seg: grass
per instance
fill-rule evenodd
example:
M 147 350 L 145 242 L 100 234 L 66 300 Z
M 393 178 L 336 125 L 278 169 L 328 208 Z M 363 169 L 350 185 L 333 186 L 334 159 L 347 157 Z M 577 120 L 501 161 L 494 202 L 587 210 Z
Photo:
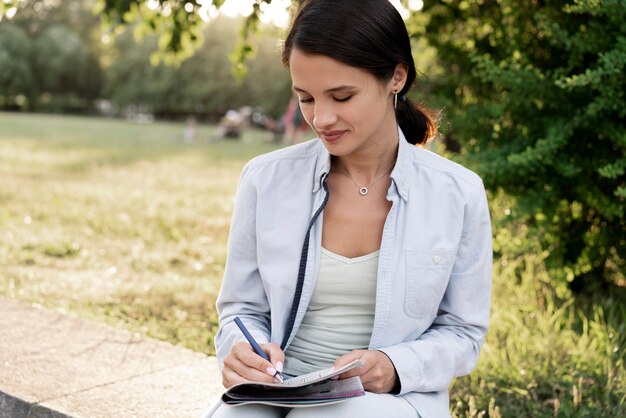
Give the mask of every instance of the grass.
M 134 124 L 120 120 L 0 113 L 0 266 L 0 294 L 74 315 L 104 322 L 210 354 L 217 321 L 214 304 L 223 272 L 230 215 L 241 166 L 252 156 L 277 148 L 263 141 L 261 132 L 248 132 L 243 141 L 205 141 L 189 145 L 180 142 L 184 125 L 174 123 Z M 477 369 L 469 376 L 455 380 L 451 389 L 451 407 L 454 417 L 626 417 L 626 308 L 623 299 L 601 295 L 588 304 L 553 288 L 543 262 L 547 255 L 536 246 L 523 225 L 506 222 L 507 197 L 497 196 L 490 200 L 495 234 L 494 285 L 491 327 Z M 214 135 L 212 126 L 199 126 L 198 137 L 206 140 Z
M 186 145 L 177 140 L 183 132 L 183 124 L 163 123 L 139 125 L 117 120 L 0 113 L 0 265 L 0 294 L 57 309 L 71 314 L 103 321 L 210 354 L 217 321 L 214 305 L 224 267 L 225 249 L 234 194 L 242 165 L 251 156 L 277 148 L 264 142 L 260 132 L 249 132 L 242 142 L 224 141 Z M 211 138 L 213 127 L 203 126 L 198 129 L 198 138 Z

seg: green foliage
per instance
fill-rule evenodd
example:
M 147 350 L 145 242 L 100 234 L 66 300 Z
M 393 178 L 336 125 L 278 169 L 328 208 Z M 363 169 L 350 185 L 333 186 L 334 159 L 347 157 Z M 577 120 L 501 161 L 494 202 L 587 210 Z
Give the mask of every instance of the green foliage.
M 477 369 L 470 375 L 453 383 L 451 406 L 457 416 L 479 416 L 480 410 L 489 411 L 488 417 L 611 417 L 626 416 L 626 308 L 623 304 L 626 288 L 612 295 L 597 295 L 593 297 L 573 297 L 564 286 L 556 287 L 550 272 L 544 267 L 550 251 L 543 250 L 541 240 L 528 225 L 514 218 L 512 210 L 513 198 L 501 194 L 489 198 L 494 228 L 494 249 L 499 256 L 494 259 L 492 310 L 490 327 Z M 464 411 L 476 411 L 473 415 Z
M 16 25 L 9 23 L 0 24 L 0 69 L 0 98 L 4 98 L 5 105 L 13 105 L 16 101 L 19 95 L 27 95 L 31 91 L 31 87 L 34 81 L 34 75 L 31 69 L 30 60 L 32 48 L 27 34 L 23 29 Z
M 179 64 L 193 55 L 203 42 L 202 31 L 203 23 L 208 21 L 211 8 L 219 9 L 225 0 L 214 0 L 210 2 L 195 0 L 95 0 L 94 12 L 101 17 L 108 33 L 118 33 L 126 26 L 135 25 L 136 31 L 140 38 L 149 34 L 157 36 L 159 48 L 153 51 L 152 58 L 153 63 L 164 62 L 170 65 Z M 262 3 L 269 4 L 273 0 L 259 0 L 254 3 L 253 12 L 245 20 L 242 26 L 239 41 L 232 53 L 233 73 L 241 76 L 245 75 L 246 68 L 244 62 L 253 55 L 254 47 L 251 37 L 257 30 Z M 42 2 L 38 0 L 2 0 L 0 4 L 0 22 L 17 14 L 28 14 L 35 4 L 40 9 L 59 5 L 52 2 Z M 65 2 L 66 4 L 79 2 Z M 299 4 L 302 0 L 294 3 Z
M 94 36 L 98 28 L 99 19 L 93 14 L 88 2 L 44 2 L 32 0 L 22 0 L 20 9 L 12 20 L 0 22 L 0 32 L 5 42 L 0 42 L 0 48 L 7 58 L 6 70 L 0 77 L 6 76 L 13 84 L 13 88 L 8 88 L 0 80 L 0 106 L 11 106 L 12 102 L 21 99 L 20 107 L 38 111 L 84 111 L 97 96 L 101 87 L 101 73 L 98 61 L 101 50 L 98 37 Z
M 158 115 L 172 117 L 194 114 L 215 120 L 222 116 L 228 109 L 246 106 L 262 107 L 265 111 L 276 116 L 281 115 L 290 95 L 289 76 L 281 64 L 278 50 L 275 46 L 275 35 L 258 31 L 253 41 L 262 46 L 247 65 L 248 77 L 242 80 L 237 79 L 232 75 L 229 55 L 235 46 L 238 27 L 242 21 L 219 17 L 203 27 L 204 45 L 189 58 L 177 66 L 169 66 L 162 63 L 154 65 L 149 58 L 158 50 L 158 40 L 153 35 L 146 35 L 137 44 L 129 31 L 119 36 L 112 49 L 111 63 L 106 71 L 108 82 L 106 93 L 119 107 L 135 104 L 144 106 Z
M 201 22 L 200 14 L 205 15 L 208 11 L 201 2 L 194 0 L 158 0 L 152 3 L 141 0 L 98 0 L 96 11 L 102 14 L 105 21 L 112 29 L 121 24 L 127 25 L 133 23 L 140 24 L 140 32 L 159 34 L 159 44 L 160 48 L 155 56 L 158 59 L 166 59 L 169 63 L 180 62 L 192 55 L 194 50 L 199 44 L 201 40 L 199 27 Z M 215 6 L 220 7 L 224 0 L 212 1 Z
M 202 29 L 202 22 L 209 19 L 209 5 L 218 9 L 225 0 L 215 0 L 209 3 L 193 0 L 157 0 L 151 3 L 140 0 L 98 0 L 96 10 L 102 14 L 104 21 L 110 29 L 115 29 L 124 25 L 136 24 L 137 32 L 142 37 L 148 34 L 157 35 L 159 48 L 154 50 L 152 56 L 152 62 L 157 63 L 162 61 L 169 64 L 179 64 L 191 56 L 203 44 Z M 249 39 L 249 35 L 256 27 L 258 21 L 259 7 L 258 2 L 254 7 L 254 11 L 243 26 L 242 37 L 233 56 L 241 57 L 239 63 L 234 69 L 243 75 L 244 71 L 242 62 L 251 54 L 252 48 Z
M 214 0 L 208 3 L 197 0 L 155 0 L 150 8 L 144 0 L 98 0 L 98 6 L 97 10 L 102 12 L 108 25 L 112 28 L 133 23 L 139 24 L 143 33 L 160 34 L 159 43 L 159 49 L 154 52 L 153 56 L 158 61 L 163 60 L 169 63 L 179 63 L 193 54 L 194 50 L 202 46 L 202 20 L 208 20 L 209 5 L 218 9 L 224 4 L 224 0 Z M 270 4 L 273 0 L 256 0 L 253 4 L 253 11 L 244 21 L 241 27 L 239 39 L 231 55 L 233 73 L 242 79 L 246 73 L 246 61 L 254 54 L 255 48 L 252 36 L 258 31 L 261 6 L 265 4 Z M 293 12 L 305 0 L 294 0 Z
M 626 7 L 623 1 L 574 1 L 532 2 L 512 0 L 471 2 L 458 0 L 448 0 L 444 2 L 426 2 L 424 12 L 429 19 L 417 33 L 422 33 L 437 50 L 441 65 L 446 71 L 432 80 L 433 90 L 439 92 L 439 104 L 446 108 L 451 127 L 446 134 L 459 140 L 490 190 L 502 190 L 518 199 L 512 215 L 526 222 L 541 240 L 541 248 L 549 252 L 546 261 L 555 281 L 576 280 L 575 289 L 581 283 L 601 288 L 606 281 L 622 281 L 626 255 L 626 224 L 624 217 L 626 150 L 626 79 L 623 75 L 626 63 Z
M 15 13 L 21 2 L 18 0 L 3 0 L 0 4 L 0 22 L 9 16 L 11 16 Z
M 42 31 L 37 37 L 34 44 L 34 68 L 38 69 L 39 86 L 44 92 L 53 93 L 61 93 L 71 91 L 79 91 L 81 87 L 80 83 L 82 79 L 81 75 L 84 71 L 86 66 L 86 52 L 82 40 L 78 34 L 64 26 L 52 26 Z
M 245 26 L 243 19 L 214 18 L 208 23 L 201 21 L 194 23 L 198 38 L 205 41 L 186 51 L 193 53 L 185 59 L 163 61 L 159 55 L 168 53 L 164 46 L 163 36 L 152 34 L 151 17 L 161 9 L 151 10 L 143 1 L 140 12 L 144 22 L 116 27 L 114 34 L 102 30 L 99 17 L 92 12 L 97 1 L 44 2 L 36 0 L 24 0 L 16 15 L 9 21 L 0 21 L 0 66 L 9 70 L 0 73 L 0 107 L 52 112 L 88 112 L 94 109 L 96 99 L 109 98 L 120 112 L 127 107 L 136 107 L 166 118 L 184 117 L 191 114 L 203 119 L 218 120 L 228 109 L 246 106 L 259 107 L 276 117 L 281 116 L 289 96 L 289 76 L 282 67 L 276 43 L 276 29 L 259 25 Z M 247 51 L 248 65 L 237 67 L 250 73 L 248 79 L 237 79 L 232 75 L 233 66 L 229 56 L 236 47 L 238 28 L 243 26 L 248 28 L 247 43 L 261 47 L 252 57 Z M 121 7 L 127 3 L 114 3 Z M 167 31 L 166 27 L 153 26 Z M 191 35 L 181 34 L 181 39 Z

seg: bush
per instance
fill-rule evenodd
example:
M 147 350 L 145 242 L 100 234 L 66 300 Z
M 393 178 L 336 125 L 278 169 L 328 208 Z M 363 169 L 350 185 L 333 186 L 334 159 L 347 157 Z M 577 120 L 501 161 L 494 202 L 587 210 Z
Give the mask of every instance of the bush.
M 546 264 L 551 271 L 551 279 L 562 283 L 575 281 L 574 290 L 583 287 L 604 288 L 608 282 L 623 282 L 626 242 L 626 226 L 624 215 L 626 152 L 625 106 L 626 79 L 623 75 L 626 62 L 626 9 L 620 1 L 574 1 L 533 2 L 510 0 L 497 2 L 450 0 L 426 3 L 424 11 L 430 18 L 422 29 L 430 44 L 436 48 L 444 73 L 432 80 L 433 90 L 440 93 L 440 104 L 446 106 L 452 128 L 445 134 L 460 141 L 491 191 L 503 191 L 517 199 L 510 216 L 526 223 L 540 240 L 542 249 L 547 251 Z
M 457 418 L 480 417 L 480 411 L 486 411 L 489 418 L 510 417 L 548 418 L 553 417 L 626 417 L 626 309 L 621 298 L 598 295 L 593 298 L 574 297 L 568 292 L 561 295 L 553 288 L 550 273 L 543 264 L 550 252 L 541 249 L 541 241 L 526 224 L 510 218 L 511 199 L 505 196 L 490 197 L 490 207 L 495 228 L 494 251 L 505 255 L 494 259 L 491 323 L 477 368 L 471 375 L 454 381 L 451 391 L 451 409 Z

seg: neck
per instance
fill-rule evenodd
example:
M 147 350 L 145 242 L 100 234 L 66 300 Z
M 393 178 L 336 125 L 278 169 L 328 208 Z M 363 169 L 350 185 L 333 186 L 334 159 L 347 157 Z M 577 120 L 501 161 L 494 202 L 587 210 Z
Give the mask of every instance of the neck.
M 368 184 L 379 176 L 388 171 L 395 163 L 399 146 L 397 130 L 387 138 L 382 139 L 371 147 L 360 152 L 338 157 L 333 156 L 331 162 L 333 169 L 345 172 L 356 181 L 363 184 Z

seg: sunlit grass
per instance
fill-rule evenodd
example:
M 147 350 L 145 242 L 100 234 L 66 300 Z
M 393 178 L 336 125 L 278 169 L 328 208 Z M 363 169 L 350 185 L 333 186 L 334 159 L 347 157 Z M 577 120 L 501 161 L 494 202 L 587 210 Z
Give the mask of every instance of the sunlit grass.
M 277 148 L 263 141 L 260 132 L 249 132 L 243 141 L 212 141 L 213 127 L 201 126 L 198 130 L 199 144 L 181 144 L 183 124 L 170 123 L 138 125 L 118 120 L 0 113 L 0 294 L 57 309 L 66 313 L 105 322 L 213 355 L 212 339 L 216 331 L 217 317 L 214 306 L 224 268 L 227 237 L 234 195 L 241 167 L 252 156 Z M 456 380 L 451 389 L 451 407 L 455 417 L 626 417 L 626 305 L 623 300 L 600 297 L 586 310 L 572 296 L 554 289 L 542 264 L 547 255 L 535 246 L 524 225 L 503 223 L 509 212 L 505 197 L 491 199 L 496 251 L 491 325 L 478 367 L 470 376 Z
M 543 255 L 528 254 L 523 257 L 504 263 L 498 259 L 494 265 L 494 280 L 492 316 L 490 328 L 477 369 L 470 375 L 454 382 L 452 406 L 458 417 L 479 417 L 482 410 L 490 417 L 626 417 L 626 370 L 625 366 L 626 340 L 626 305 L 611 298 L 604 299 L 588 312 L 576 307 L 575 299 L 557 300 L 553 291 L 541 284 L 547 273 L 541 268 Z
M 263 132 L 248 132 L 242 141 L 209 141 L 214 134 L 211 126 L 199 127 L 197 136 L 202 142 L 190 145 L 180 143 L 184 125 L 172 123 L 141 125 L 115 120 L 10 114 L 0 114 L 0 263 L 0 292 L 11 297 L 62 310 L 75 315 L 101 320 L 210 354 L 217 320 L 214 304 L 224 267 L 225 249 L 235 189 L 243 163 L 251 156 L 277 148 L 263 141 Z

